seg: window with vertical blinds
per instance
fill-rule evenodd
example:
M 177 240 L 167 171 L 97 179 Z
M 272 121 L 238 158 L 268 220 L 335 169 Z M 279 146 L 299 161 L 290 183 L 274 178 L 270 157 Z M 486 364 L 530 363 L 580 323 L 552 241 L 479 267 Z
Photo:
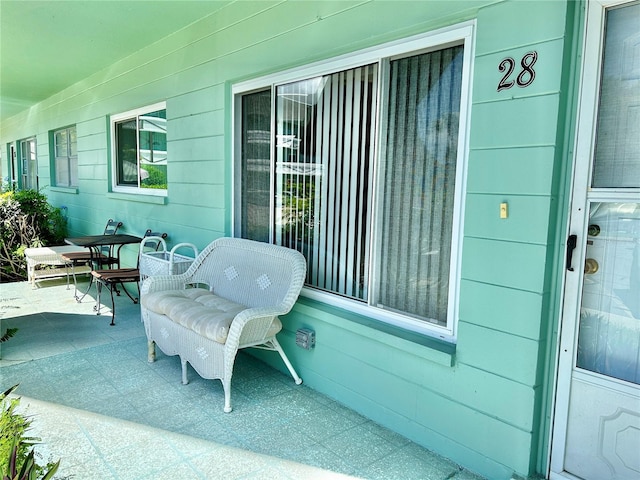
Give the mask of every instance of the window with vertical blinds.
M 425 318 L 440 325 L 446 325 L 448 300 L 451 243 L 452 237 L 463 49 L 459 46 L 391 62 L 384 134 L 384 152 L 381 156 L 383 193 L 381 203 L 382 219 L 380 236 L 378 297 L 376 302 L 379 306 Z
M 377 85 L 378 65 L 368 65 L 321 77 L 276 87 L 275 194 L 275 242 L 301 251 L 308 260 L 308 284 L 317 288 L 361 300 L 367 300 L 367 251 L 371 228 L 371 203 L 369 186 L 372 180 L 373 151 Z
M 464 86 L 464 40 L 413 54 L 407 53 L 290 82 L 277 82 L 246 92 L 236 92 L 237 117 L 238 183 L 236 227 L 240 236 L 290 247 L 304 253 L 308 263 L 306 284 L 314 291 L 337 296 L 342 300 L 380 313 L 376 317 L 406 318 L 444 331 L 453 332 L 452 297 L 452 278 L 459 252 L 457 225 L 461 207 L 461 187 L 457 180 L 464 155 L 459 149 Z

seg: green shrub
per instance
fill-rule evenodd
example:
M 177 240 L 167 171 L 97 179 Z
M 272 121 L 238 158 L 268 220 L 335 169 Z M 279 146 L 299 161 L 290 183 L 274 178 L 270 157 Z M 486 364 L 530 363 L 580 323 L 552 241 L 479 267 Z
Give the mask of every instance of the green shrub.
M 148 172 L 149 176 L 141 182 L 143 187 L 144 188 L 167 189 L 167 182 L 166 167 L 161 168 L 156 166 L 150 165 L 145 165 L 140 168 Z
M 0 473 L 3 479 L 10 480 L 18 479 L 23 480 L 46 480 L 52 478 L 59 466 L 59 461 L 55 463 L 49 462 L 44 466 L 40 465 L 36 458 L 34 447 L 41 439 L 29 436 L 27 432 L 31 426 L 32 420 L 16 412 L 20 401 L 19 397 L 8 398 L 9 394 L 17 388 L 17 384 L 0 395 Z
M 49 204 L 45 195 L 35 190 L 17 190 L 0 194 L 0 264 L 0 281 L 19 281 L 27 278 L 26 267 L 24 259 L 24 248 L 62 244 L 66 235 L 66 220 L 62 213 L 61 209 L 54 207 Z
M 35 190 L 27 190 L 13 191 L 13 197 L 19 204 L 23 214 L 31 217 L 36 227 L 36 233 L 42 245 L 53 245 L 62 243 L 66 235 L 66 221 L 60 208 L 54 207 L 49 204 L 45 195 Z

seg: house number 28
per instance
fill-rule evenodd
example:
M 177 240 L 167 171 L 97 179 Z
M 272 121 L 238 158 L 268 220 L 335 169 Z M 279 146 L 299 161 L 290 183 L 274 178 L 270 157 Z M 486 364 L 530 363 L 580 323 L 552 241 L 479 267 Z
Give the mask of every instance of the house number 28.
M 508 89 L 514 86 L 514 83 L 523 88 L 528 86 L 535 80 L 535 71 L 533 67 L 537 60 L 538 54 L 535 50 L 524 55 L 520 62 L 521 68 L 514 81 L 511 78 L 515 71 L 516 61 L 510 57 L 503 59 L 498 66 L 498 70 L 505 73 L 498 84 L 497 91 Z

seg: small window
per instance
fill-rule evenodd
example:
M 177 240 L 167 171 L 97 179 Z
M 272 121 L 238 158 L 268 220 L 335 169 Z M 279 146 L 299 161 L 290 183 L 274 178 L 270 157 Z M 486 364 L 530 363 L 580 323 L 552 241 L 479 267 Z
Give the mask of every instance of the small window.
M 19 141 L 19 153 L 21 172 L 21 188 L 28 189 L 38 190 L 37 156 L 36 147 L 36 138 L 33 137 Z
M 112 116 L 112 150 L 113 190 L 124 192 L 166 195 L 167 184 L 166 104 L 162 103 Z
M 53 132 L 54 165 L 55 179 L 55 185 L 59 187 L 76 187 L 78 184 L 78 166 L 76 126 L 71 126 Z

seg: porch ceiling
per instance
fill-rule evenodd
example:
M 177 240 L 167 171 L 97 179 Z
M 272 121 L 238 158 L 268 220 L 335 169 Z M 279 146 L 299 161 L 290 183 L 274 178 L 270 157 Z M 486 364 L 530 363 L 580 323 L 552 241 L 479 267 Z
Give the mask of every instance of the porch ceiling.
M 0 122 L 22 111 L 75 83 L 107 67 L 117 61 L 200 19 L 217 11 L 227 4 L 229 0 L 138 0 L 134 1 L 112 0 L 50 0 L 46 1 L 0 0 Z

